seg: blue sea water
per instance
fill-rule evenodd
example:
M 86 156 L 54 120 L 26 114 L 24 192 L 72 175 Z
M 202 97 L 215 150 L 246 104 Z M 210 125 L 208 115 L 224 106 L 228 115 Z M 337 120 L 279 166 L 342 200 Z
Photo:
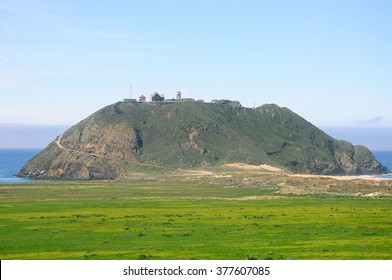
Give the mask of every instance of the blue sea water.
M 33 180 L 23 178 L 19 178 L 15 176 L 24 164 L 41 150 L 39 149 L 0 149 L 0 182 L 28 182 Z
M 390 172 L 392 172 L 392 151 L 372 151 L 373 154 L 380 163 L 387 167 Z M 388 174 L 376 176 L 377 177 L 388 179 L 392 179 L 392 173 L 390 173 Z

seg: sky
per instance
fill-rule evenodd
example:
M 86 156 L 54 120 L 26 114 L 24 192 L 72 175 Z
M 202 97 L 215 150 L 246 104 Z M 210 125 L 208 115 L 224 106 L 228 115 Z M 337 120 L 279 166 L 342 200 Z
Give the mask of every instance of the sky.
M 142 94 L 147 96 L 156 91 L 168 97 L 175 97 L 177 91 L 182 91 L 182 96 L 205 100 L 220 99 L 239 100 L 243 106 L 250 107 L 271 103 L 289 108 L 317 126 L 330 127 L 392 127 L 392 16 L 392 1 L 331 0 L 285 1 L 274 0 L 242 1 L 170 1 L 128 1 L 96 0 L 92 1 L 0 0 L 0 124 L 73 125 L 103 107 L 129 97 L 132 83 L 132 97 L 137 98 Z

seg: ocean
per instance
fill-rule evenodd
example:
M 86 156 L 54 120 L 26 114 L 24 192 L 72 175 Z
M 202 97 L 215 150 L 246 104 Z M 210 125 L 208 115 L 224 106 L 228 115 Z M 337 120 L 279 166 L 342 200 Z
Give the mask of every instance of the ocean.
M 31 179 L 19 178 L 14 176 L 21 168 L 26 162 L 39 152 L 42 150 L 40 149 L 0 149 L 0 182 L 28 182 L 32 181 Z
M 377 176 L 374 176 L 380 178 L 392 179 L 392 151 L 372 151 L 373 154 L 379 162 L 386 166 L 391 173 Z
M 38 149 L 0 149 L 0 182 L 28 182 L 32 181 L 31 179 L 19 178 L 14 176 L 28 160 L 42 150 Z M 374 156 L 385 166 L 392 172 L 392 151 L 373 151 Z M 392 179 L 392 173 L 388 174 L 375 176 L 381 178 Z

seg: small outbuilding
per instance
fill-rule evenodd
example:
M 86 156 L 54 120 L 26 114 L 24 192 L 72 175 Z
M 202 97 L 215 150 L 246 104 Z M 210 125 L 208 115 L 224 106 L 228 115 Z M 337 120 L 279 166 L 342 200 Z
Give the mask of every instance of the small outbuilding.
M 146 102 L 146 97 L 143 95 L 142 94 L 139 98 L 139 102 Z
M 123 98 L 123 102 L 129 103 L 132 102 L 136 102 L 136 99 L 126 99 L 128 98 L 124 99 Z
M 153 92 L 155 93 L 151 95 L 151 101 L 156 102 L 160 102 L 164 101 L 164 95 L 160 96 L 162 95 L 160 95 L 156 92 Z

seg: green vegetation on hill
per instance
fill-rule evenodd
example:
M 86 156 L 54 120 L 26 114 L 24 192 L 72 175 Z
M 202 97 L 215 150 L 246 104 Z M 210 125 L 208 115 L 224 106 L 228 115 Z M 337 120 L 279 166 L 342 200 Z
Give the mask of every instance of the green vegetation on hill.
M 59 141 L 63 148 L 54 142 L 24 166 L 18 175 L 26 177 L 91 179 L 117 178 L 133 171 L 128 168 L 136 163 L 152 166 L 160 166 L 168 168 L 187 168 L 238 162 L 255 165 L 268 164 L 299 173 L 338 174 L 378 174 L 388 171 L 373 156 L 369 150 L 364 147 L 356 147 L 345 141 L 337 141 L 288 109 L 269 104 L 253 109 L 229 105 L 192 102 L 180 103 L 146 103 L 118 102 L 100 110 L 67 131 Z

